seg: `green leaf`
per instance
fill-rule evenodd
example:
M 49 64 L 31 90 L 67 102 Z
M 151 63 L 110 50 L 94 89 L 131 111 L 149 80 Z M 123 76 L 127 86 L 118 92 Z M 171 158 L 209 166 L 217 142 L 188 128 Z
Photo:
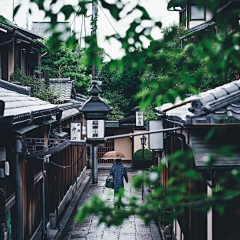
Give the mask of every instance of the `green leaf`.
M 109 10 L 113 18 L 114 17 L 117 21 L 120 20 L 119 14 L 122 10 L 122 8 L 119 9 L 115 4 L 110 4 L 108 3 L 104 0 L 100 0 L 101 4 L 102 4 L 103 8 L 105 8 Z
M 13 13 L 13 17 L 15 17 L 21 6 L 21 4 L 17 5 L 14 9 Z
M 65 5 L 60 9 L 60 13 L 61 11 L 65 16 L 65 20 L 68 20 L 70 18 L 71 14 L 75 12 L 75 11 L 72 5 Z

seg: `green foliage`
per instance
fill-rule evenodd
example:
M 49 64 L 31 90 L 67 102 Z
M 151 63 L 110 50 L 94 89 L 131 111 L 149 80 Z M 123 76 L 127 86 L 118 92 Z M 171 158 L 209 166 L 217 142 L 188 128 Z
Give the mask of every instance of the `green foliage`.
M 130 8 L 128 4 L 121 1 L 110 3 L 104 0 L 99 0 L 104 9 L 108 10 L 117 21 L 124 11 L 126 19 L 132 19 L 124 37 L 120 38 L 116 34 L 106 37 L 119 42 L 125 52 L 125 56 L 120 60 L 113 61 L 108 65 L 122 71 L 128 62 L 142 82 L 141 91 L 137 96 L 143 108 L 154 104 L 158 106 L 166 102 L 174 102 L 178 95 L 182 100 L 189 94 L 195 94 L 200 91 L 204 91 L 217 85 L 230 81 L 234 78 L 234 71 L 240 68 L 240 34 L 239 21 L 240 7 L 237 1 L 232 1 L 228 8 L 223 11 L 218 11 L 227 1 L 217 0 L 213 1 L 205 0 L 195 0 L 194 3 L 201 7 L 205 6 L 207 11 L 213 14 L 214 18 L 223 34 L 216 34 L 214 28 L 210 28 L 207 32 L 193 33 L 195 42 L 186 42 L 183 49 L 179 48 L 178 36 L 182 34 L 175 26 L 164 30 L 164 41 L 154 41 L 151 36 L 150 28 L 142 22 L 150 22 L 152 27 L 161 28 L 162 24 L 152 19 L 145 9 L 137 3 Z M 145 203 L 140 204 L 136 198 L 129 196 L 123 196 L 127 200 L 121 203 L 122 209 L 110 208 L 100 197 L 96 196 L 80 208 L 77 218 L 81 223 L 88 214 L 95 214 L 100 216 L 100 222 L 106 222 L 108 226 L 113 224 L 120 225 L 124 219 L 131 215 L 137 214 L 148 223 L 152 220 L 156 221 L 159 216 L 164 216 L 166 210 L 171 211 L 167 217 L 171 220 L 177 217 L 186 210 L 192 209 L 207 212 L 212 206 L 221 213 L 225 212 L 226 206 L 235 206 L 240 194 L 240 172 L 238 168 L 224 173 L 219 177 L 219 186 L 213 188 L 213 196 L 209 197 L 204 193 L 196 195 L 191 193 L 195 189 L 188 183 L 196 181 L 200 182 L 205 181 L 199 173 L 192 169 L 192 153 L 177 152 L 160 165 L 155 172 L 146 173 L 143 179 L 140 175 L 134 179 L 132 184 L 139 190 L 144 180 L 144 185 L 151 186 L 161 174 L 165 163 L 175 174 L 169 180 L 166 186 L 158 186 L 147 199 Z M 30 0 L 36 3 L 39 9 L 45 11 L 47 17 L 51 19 L 51 31 L 54 31 L 49 42 L 52 49 L 56 51 L 61 45 L 61 33 L 56 31 L 57 20 L 58 14 L 64 14 L 66 19 L 77 11 L 75 8 L 67 7 L 61 9 L 57 14 L 45 4 L 45 0 Z M 106 72 L 103 78 L 103 89 L 113 94 L 117 89 L 121 95 L 123 90 L 129 89 L 128 96 L 136 93 L 134 88 L 129 87 L 129 81 L 125 81 L 129 76 L 129 70 L 122 79 L 116 70 Z M 92 61 L 99 63 L 99 58 L 96 54 L 96 35 L 86 38 L 89 47 L 85 63 Z M 76 15 L 86 15 L 89 0 L 82 0 L 78 2 L 79 10 Z M 182 6 L 189 0 L 170 0 L 167 8 Z M 208 170 L 212 171 L 212 165 L 216 159 L 212 156 L 206 166 Z M 144 49 L 142 39 L 149 39 L 152 43 Z M 116 109 L 124 109 L 117 101 L 109 100 L 116 103 Z M 136 10 L 139 14 L 136 18 L 132 17 L 132 13 Z M 228 26 L 234 26 L 232 31 L 226 34 Z M 74 42 L 75 34 L 68 43 L 71 46 Z M 134 98 L 127 98 L 137 102 Z M 131 100 L 127 109 L 130 109 Z M 230 150 L 225 148 L 225 152 Z M 52 0 L 53 4 L 57 1 Z
M 133 164 L 133 166 L 146 168 L 151 166 L 153 161 L 153 156 L 152 152 L 148 149 L 145 148 L 144 151 L 144 160 L 143 157 L 143 149 L 140 149 L 136 151 L 133 155 L 133 160 L 132 158 Z
M 134 95 L 138 92 L 140 84 L 140 80 L 137 73 L 135 72 L 129 64 L 125 64 L 121 70 L 106 62 L 103 66 L 100 72 L 99 77 L 101 79 L 102 83 L 103 97 L 109 100 L 109 105 L 113 107 L 115 111 L 111 113 L 110 117 L 115 120 L 119 120 L 124 117 L 129 116 L 130 110 L 138 105 L 139 101 L 136 100 Z
M 74 84 L 77 92 L 84 94 L 86 94 L 91 85 L 91 66 L 82 64 L 81 61 L 82 56 L 84 56 L 86 50 L 81 49 L 77 43 L 73 48 L 68 47 L 66 42 L 63 42 L 59 48 L 58 52 L 52 52 L 49 46 L 49 40 L 45 39 L 43 42 L 48 48 L 42 50 L 43 57 L 42 58 L 42 62 L 41 71 L 44 72 L 47 67 L 50 71 L 50 78 L 66 78 L 70 77 L 70 79 L 75 80 Z
M 163 28 L 164 38 L 160 44 L 165 48 L 154 55 L 155 59 L 152 59 L 148 66 L 148 68 L 142 76 L 141 80 L 142 80 L 141 90 L 137 95 L 138 99 L 142 99 L 141 106 L 145 108 L 153 103 L 159 106 L 166 102 L 170 102 L 174 103 L 177 96 L 180 96 L 182 100 L 189 94 L 195 94 L 215 87 L 231 81 L 235 79 L 234 71 L 230 68 L 225 71 L 227 72 L 214 75 L 211 72 L 212 60 L 209 58 L 204 58 L 196 52 L 196 47 L 193 43 L 188 45 L 183 49 L 180 48 L 179 36 L 184 35 L 185 31 L 183 28 L 175 24 L 164 29 Z
M 149 120 L 157 120 L 159 119 L 157 115 L 155 114 L 153 110 L 154 110 L 154 106 L 150 106 L 146 107 L 143 111 L 144 120 L 144 124 L 145 126 L 148 125 Z
M 56 99 L 58 98 L 58 95 L 54 94 L 49 88 L 47 88 L 45 84 L 42 80 L 36 79 L 30 76 L 25 74 L 21 69 L 17 68 L 16 68 L 14 72 L 11 76 L 11 81 L 15 82 L 19 82 L 22 86 L 27 86 L 31 87 L 31 96 L 34 97 L 47 101 L 54 104 L 56 103 Z

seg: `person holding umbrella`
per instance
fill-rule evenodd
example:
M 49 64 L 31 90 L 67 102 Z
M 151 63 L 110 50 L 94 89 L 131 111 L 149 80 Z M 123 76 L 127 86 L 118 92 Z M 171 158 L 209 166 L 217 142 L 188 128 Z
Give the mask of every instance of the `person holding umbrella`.
M 114 199 L 117 195 L 118 197 L 119 189 L 122 187 L 124 187 L 123 178 L 123 176 L 128 184 L 128 179 L 127 172 L 125 168 L 121 163 L 121 159 L 116 159 L 116 164 L 113 165 L 110 171 L 110 175 L 114 176 L 113 177 L 114 183 Z M 121 206 L 117 205 L 118 208 Z M 120 201 L 122 200 L 120 199 L 119 199 Z

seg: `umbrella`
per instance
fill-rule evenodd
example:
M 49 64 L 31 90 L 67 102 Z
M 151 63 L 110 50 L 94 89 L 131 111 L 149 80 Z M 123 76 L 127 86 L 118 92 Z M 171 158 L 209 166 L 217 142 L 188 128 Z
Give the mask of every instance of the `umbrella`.
M 101 159 L 123 159 L 127 158 L 120 152 L 116 151 L 111 151 L 106 153 L 105 153 Z

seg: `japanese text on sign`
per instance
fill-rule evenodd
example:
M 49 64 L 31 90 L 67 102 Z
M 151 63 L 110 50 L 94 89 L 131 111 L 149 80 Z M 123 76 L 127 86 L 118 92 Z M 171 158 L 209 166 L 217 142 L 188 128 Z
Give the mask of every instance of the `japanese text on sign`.
M 136 126 L 144 126 L 143 116 L 143 112 L 136 112 Z
M 81 139 L 81 123 L 71 123 L 71 135 L 70 137 L 71 141 L 80 141 Z

